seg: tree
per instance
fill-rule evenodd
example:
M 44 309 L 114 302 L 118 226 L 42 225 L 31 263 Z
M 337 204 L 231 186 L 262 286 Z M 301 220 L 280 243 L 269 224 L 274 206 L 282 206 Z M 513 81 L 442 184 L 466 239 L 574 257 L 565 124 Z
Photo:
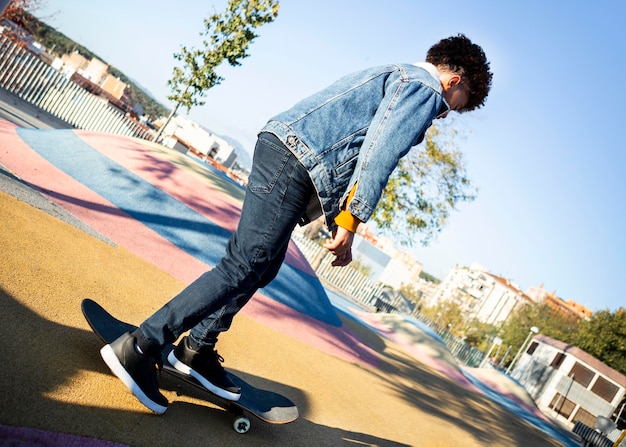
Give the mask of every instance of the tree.
M 422 271 L 421 271 L 419 275 L 420 278 L 428 282 L 435 283 L 433 284 L 437 284 L 441 283 L 441 280 L 430 274 L 426 272 Z
M 604 310 L 596 312 L 587 320 L 582 321 L 571 343 L 615 369 L 623 374 L 626 374 L 626 312 L 623 308 L 615 312 Z
M 422 245 L 427 245 L 441 230 L 448 220 L 450 213 L 459 203 L 472 201 L 476 196 L 476 192 L 467 175 L 462 154 L 456 147 L 454 137 L 458 134 L 445 124 L 437 123 L 427 132 L 424 143 L 412 149 L 406 157 L 402 159 L 390 179 L 383 193 L 372 218 L 378 228 L 386 232 L 393 232 L 395 239 L 401 243 L 411 245 L 415 239 L 421 239 Z
M 168 99 L 176 104 L 157 134 L 157 140 L 180 106 L 186 107 L 188 113 L 193 106 L 200 106 L 206 104 L 202 99 L 206 91 L 222 82 L 223 78 L 215 70 L 226 60 L 232 67 L 241 65 L 240 59 L 250 56 L 247 52 L 249 46 L 254 39 L 259 36 L 253 30 L 266 23 L 271 23 L 277 16 L 280 2 L 273 0 L 229 0 L 226 10 L 220 14 L 216 13 L 204 20 L 205 30 L 200 34 L 203 38 L 203 47 L 199 49 L 182 47 L 180 52 L 175 54 L 174 58 L 182 63 L 182 66 L 173 68 L 173 77 L 168 82 L 172 92 Z
M 529 333 L 531 327 L 537 327 L 541 333 L 552 338 L 568 343 L 572 343 L 578 328 L 580 320 L 576 317 L 566 315 L 545 304 L 534 304 L 527 304 L 517 309 L 507 320 L 501 328 L 500 335 L 505 345 L 509 345 L 513 348 L 512 352 L 517 352 L 522 345 Z
M 420 313 L 422 314 L 434 323 L 437 330 L 445 329 L 455 336 L 462 336 L 465 328 L 465 322 L 464 313 L 459 304 L 451 301 L 438 302 L 435 306 L 421 308 Z
M 476 348 L 486 352 L 489 348 L 494 338 L 498 333 L 498 328 L 494 325 L 485 323 L 475 318 L 465 323 L 464 338 L 465 343 Z M 502 352 L 500 353 L 503 355 L 506 353 Z
M 44 0 L 12 0 L 8 2 L 5 0 L 0 0 L 0 19 L 6 19 L 14 23 L 17 27 L 5 32 L 8 37 L 19 45 L 27 45 L 28 30 L 34 25 L 36 26 L 38 19 L 31 14 L 44 5 Z

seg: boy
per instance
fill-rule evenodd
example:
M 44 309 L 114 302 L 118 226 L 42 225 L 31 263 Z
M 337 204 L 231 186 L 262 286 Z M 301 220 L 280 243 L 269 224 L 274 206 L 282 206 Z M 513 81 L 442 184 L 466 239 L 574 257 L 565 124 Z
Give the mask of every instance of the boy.
M 450 110 L 465 112 L 481 107 L 491 87 L 492 74 L 483 50 L 462 34 L 442 40 L 428 50 L 425 63 L 391 65 L 371 68 L 349 75 L 271 119 L 260 132 L 238 228 L 228 243 L 225 255 L 215 268 L 205 273 L 144 322 L 134 333 L 124 335 L 101 350 L 102 357 L 112 371 L 146 407 L 159 414 L 166 411 L 168 402 L 160 392 L 156 378 L 156 362 L 164 345 L 175 342 L 180 335 L 190 330 L 167 358 L 176 368 L 195 377 L 208 389 L 228 399 L 238 400 L 241 390 L 228 380 L 215 347 L 219 333 L 228 330 L 236 313 L 245 305 L 258 288 L 264 287 L 276 276 L 284 258 L 294 225 L 307 223 L 323 215 L 333 237 L 324 245 L 335 257 L 334 266 L 345 266 L 352 261 L 351 248 L 356 227 L 369 219 L 394 168 L 411 147 L 421 142 L 433 119 L 446 116 Z

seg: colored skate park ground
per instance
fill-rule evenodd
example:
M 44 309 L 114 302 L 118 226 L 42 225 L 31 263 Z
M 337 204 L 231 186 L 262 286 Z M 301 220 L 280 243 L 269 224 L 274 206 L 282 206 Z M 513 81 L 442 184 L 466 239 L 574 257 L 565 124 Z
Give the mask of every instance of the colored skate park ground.
M 285 394 L 299 406 L 300 419 L 278 427 L 253 420 L 250 432 L 240 436 L 231 427 L 231 415 L 203 400 L 201 394 L 182 391 L 178 382 L 162 374 L 159 381 L 171 405 L 163 417 L 152 414 L 134 399 L 104 365 L 98 352 L 102 345 L 80 314 L 80 301 L 91 296 L 119 318 L 137 325 L 189 283 L 217 263 L 237 222 L 245 190 L 221 173 L 185 155 L 144 140 L 72 129 L 10 98 L 0 95 L 0 302 L 3 317 L 1 342 L 3 398 L 0 408 L 0 446 L 197 446 L 201 445 L 370 446 L 581 446 L 574 434 L 542 414 L 521 386 L 499 371 L 460 367 L 437 335 L 421 323 L 395 315 L 372 313 L 322 284 L 293 242 L 276 281 L 257 293 L 217 345 L 227 367 L 257 386 Z

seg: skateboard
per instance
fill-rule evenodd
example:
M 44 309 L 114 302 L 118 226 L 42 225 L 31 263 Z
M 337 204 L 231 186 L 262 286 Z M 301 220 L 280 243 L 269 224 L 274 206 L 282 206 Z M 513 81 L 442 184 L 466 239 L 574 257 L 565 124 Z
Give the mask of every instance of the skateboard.
M 167 345 L 162 353 L 163 371 L 180 380 L 202 391 L 205 400 L 218 406 L 234 415 L 233 426 L 235 431 L 242 434 L 248 432 L 251 426 L 249 414 L 266 423 L 273 424 L 285 424 L 296 420 L 299 414 L 297 407 L 291 400 L 277 393 L 255 387 L 228 371 L 229 377 L 237 386 L 241 387 L 241 398 L 237 401 L 231 401 L 223 398 L 209 391 L 191 376 L 176 370 L 167 360 L 168 355 L 175 346 Z M 93 331 L 106 343 L 110 343 L 126 332 L 131 332 L 135 330 L 136 326 L 117 319 L 96 302 L 87 298 L 82 301 L 81 306 L 82 313 Z

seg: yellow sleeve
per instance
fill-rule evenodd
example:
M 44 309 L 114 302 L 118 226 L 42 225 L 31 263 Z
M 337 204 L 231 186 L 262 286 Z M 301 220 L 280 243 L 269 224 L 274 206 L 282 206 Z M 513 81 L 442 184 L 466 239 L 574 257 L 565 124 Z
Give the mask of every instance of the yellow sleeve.
M 361 222 L 358 218 L 355 217 L 346 209 L 349 204 L 354 196 L 356 189 L 356 183 L 351 190 L 341 212 L 337 216 L 334 220 L 336 224 L 349 231 L 355 233 L 358 226 Z

